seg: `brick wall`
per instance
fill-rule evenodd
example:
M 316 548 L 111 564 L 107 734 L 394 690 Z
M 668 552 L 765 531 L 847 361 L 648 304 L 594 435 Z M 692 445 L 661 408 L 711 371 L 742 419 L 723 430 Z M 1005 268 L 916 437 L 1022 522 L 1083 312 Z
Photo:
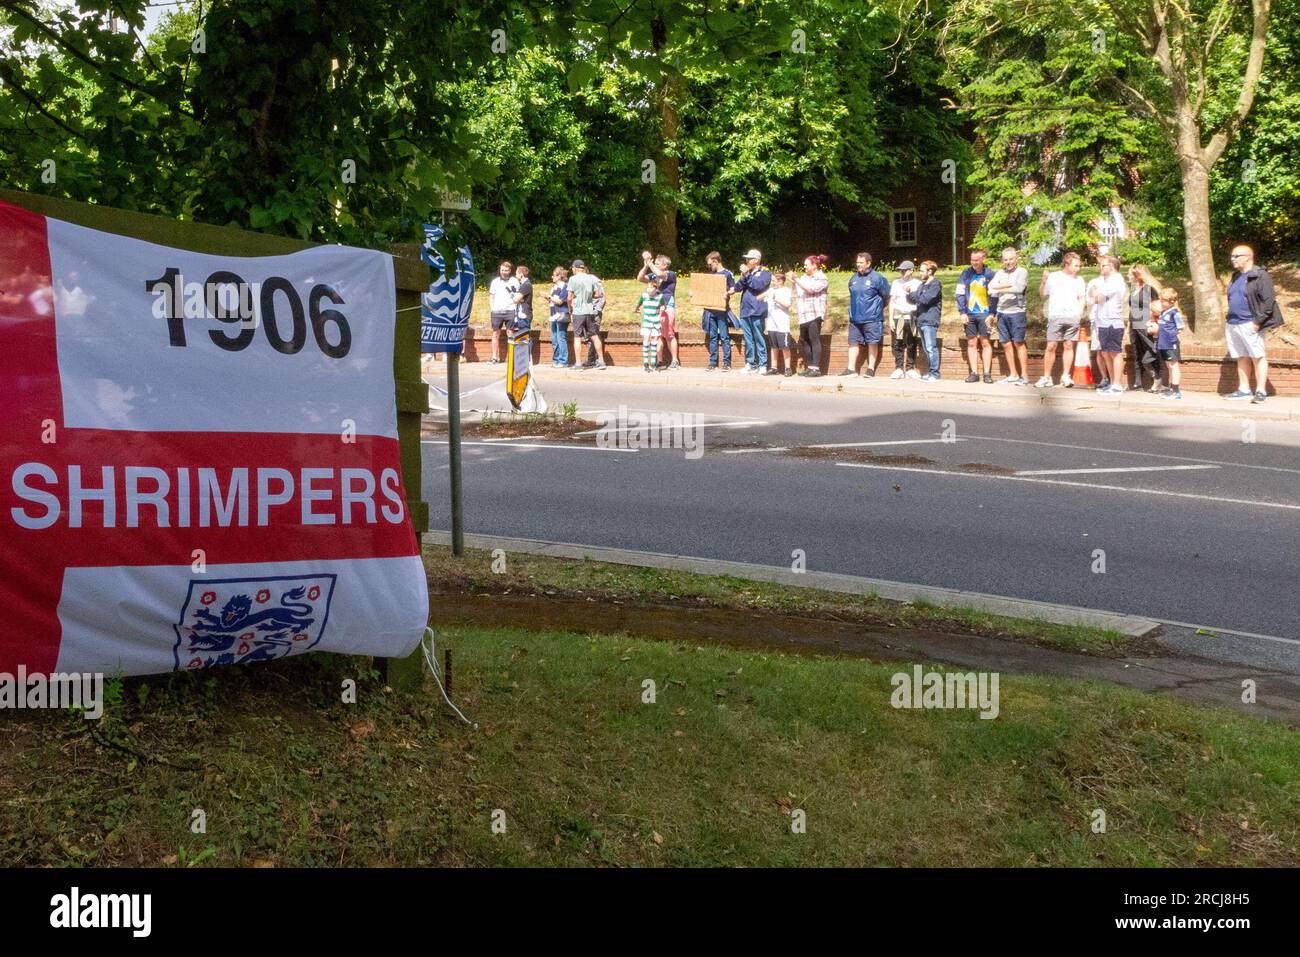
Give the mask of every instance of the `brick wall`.
M 1227 394 L 1236 388 L 1235 362 L 1221 352 L 1188 349 L 1183 352 L 1182 385 L 1186 390 Z M 1300 396 L 1300 348 L 1271 348 L 1269 352 L 1270 368 L 1270 394 Z M 606 349 L 611 365 L 633 368 L 641 366 L 641 344 L 639 336 L 629 331 L 616 331 L 605 336 Z M 968 373 L 964 338 L 941 338 L 941 377 L 946 380 L 962 380 Z M 679 357 L 683 367 L 702 368 L 708 364 L 707 346 L 699 329 L 679 329 Z M 823 335 L 823 365 L 828 374 L 833 375 L 846 367 L 848 350 L 846 334 Z M 491 356 L 490 331 L 473 326 L 466 340 L 465 361 L 484 361 Z M 550 361 L 551 353 L 549 330 L 533 330 L 533 361 L 544 364 Z M 1028 344 L 1031 382 L 1042 374 L 1043 342 L 1030 340 Z M 738 369 L 743 365 L 743 335 L 733 329 L 733 368 Z M 878 368 L 887 375 L 895 367 L 887 334 Z M 1001 352 L 995 345 L 993 356 L 994 374 L 999 378 L 1009 373 Z M 1126 373 L 1131 373 L 1131 354 L 1126 350 Z M 576 354 L 570 333 L 570 355 Z M 919 351 L 920 365 L 924 369 L 924 353 Z M 1094 355 L 1093 373 L 1095 378 L 1098 372 Z

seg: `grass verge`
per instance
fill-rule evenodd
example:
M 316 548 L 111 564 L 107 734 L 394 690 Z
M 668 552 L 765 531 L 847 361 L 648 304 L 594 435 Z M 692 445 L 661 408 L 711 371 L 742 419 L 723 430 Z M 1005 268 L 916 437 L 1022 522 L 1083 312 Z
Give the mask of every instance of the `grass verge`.
M 97 734 L 66 713 L 11 712 L 0 723 L 0 857 L 9 865 L 692 865 L 1300 865 L 1300 738 L 1283 726 L 1112 686 L 1062 679 L 1004 677 L 996 720 L 972 712 L 891 708 L 891 676 L 907 666 L 564 633 L 474 628 L 442 635 L 454 652 L 456 702 L 482 726 L 477 732 L 449 717 L 431 686 L 412 698 L 386 691 L 363 659 L 327 655 L 124 682 Z M 344 680 L 358 681 L 355 705 L 340 700 Z M 806 815 L 806 833 L 793 832 L 797 810 Z M 655 703 L 645 703 L 647 678 L 655 682 Z M 206 833 L 194 833 L 197 810 L 203 811 Z
M 871 595 L 863 596 L 722 576 L 517 553 L 506 555 L 503 573 L 494 572 L 491 552 L 467 548 L 465 557 L 457 560 L 446 546 L 424 546 L 424 560 L 433 593 L 455 595 L 495 593 L 534 594 L 553 599 L 604 602 L 639 602 L 683 608 L 700 607 L 753 611 L 865 624 L 879 628 L 923 628 L 1032 642 L 1059 649 L 1104 656 L 1120 656 L 1134 650 L 1135 641 L 1117 632 L 1083 626 L 1063 625 L 991 615 L 974 609 L 934 605 L 923 601 L 902 604 Z

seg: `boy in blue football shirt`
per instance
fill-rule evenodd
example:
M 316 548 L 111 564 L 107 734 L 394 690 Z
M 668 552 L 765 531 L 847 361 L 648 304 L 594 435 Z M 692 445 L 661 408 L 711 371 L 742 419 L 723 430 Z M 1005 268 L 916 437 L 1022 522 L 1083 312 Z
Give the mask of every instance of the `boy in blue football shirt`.
M 1148 334 L 1156 335 L 1156 346 L 1167 370 L 1168 380 L 1168 387 L 1161 392 L 1162 397 L 1178 400 L 1182 398 L 1180 387 L 1180 369 L 1179 330 L 1186 326 L 1177 304 L 1178 292 L 1168 287 L 1161 290 L 1159 316 L 1148 325 Z

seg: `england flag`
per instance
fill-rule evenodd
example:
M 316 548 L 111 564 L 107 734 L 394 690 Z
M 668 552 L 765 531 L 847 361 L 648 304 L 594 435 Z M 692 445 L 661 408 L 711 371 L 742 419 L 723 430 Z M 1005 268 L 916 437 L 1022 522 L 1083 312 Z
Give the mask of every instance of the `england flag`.
M 333 245 L 282 256 L 246 258 L 198 254 L 76 226 L 0 202 L 0 503 L 0 673 L 96 672 L 133 675 L 271 660 L 313 649 L 401 657 L 416 648 L 428 615 L 427 586 L 402 479 L 393 378 L 395 291 L 391 256 Z

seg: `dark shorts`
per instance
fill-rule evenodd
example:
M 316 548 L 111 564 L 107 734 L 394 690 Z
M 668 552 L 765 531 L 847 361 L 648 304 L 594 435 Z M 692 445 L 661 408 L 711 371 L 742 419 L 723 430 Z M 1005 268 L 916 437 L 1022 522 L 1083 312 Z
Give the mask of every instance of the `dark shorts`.
M 491 328 L 495 331 L 504 328 L 508 330 L 513 326 L 516 316 L 514 312 L 502 311 L 502 312 L 491 312 Z
M 884 334 L 883 318 L 880 322 L 861 324 L 850 322 L 848 329 L 848 339 L 849 345 L 864 345 L 882 343 Z
M 999 337 L 1002 342 L 1009 342 L 1024 343 L 1027 329 L 1027 314 L 1021 313 L 1014 313 L 1006 315 L 999 315 L 997 321 Z
M 593 336 L 600 333 L 600 324 L 599 317 L 595 314 L 579 314 L 573 316 L 573 327 L 574 335 L 584 341 L 588 340 Z
M 969 318 L 964 323 L 964 333 L 967 339 L 978 338 L 989 338 L 990 334 L 986 321 L 988 314 L 974 318 Z
M 786 332 L 771 331 L 767 333 L 768 341 L 772 348 L 777 349 L 791 349 L 791 334 Z
M 1100 351 L 1106 353 L 1122 353 L 1124 345 L 1124 331 L 1122 327 L 1112 328 L 1098 328 L 1098 338 Z
M 1181 361 L 1179 346 L 1174 346 L 1173 348 L 1167 349 L 1162 349 L 1158 350 L 1162 359 L 1166 362 L 1172 362 L 1177 363 Z

